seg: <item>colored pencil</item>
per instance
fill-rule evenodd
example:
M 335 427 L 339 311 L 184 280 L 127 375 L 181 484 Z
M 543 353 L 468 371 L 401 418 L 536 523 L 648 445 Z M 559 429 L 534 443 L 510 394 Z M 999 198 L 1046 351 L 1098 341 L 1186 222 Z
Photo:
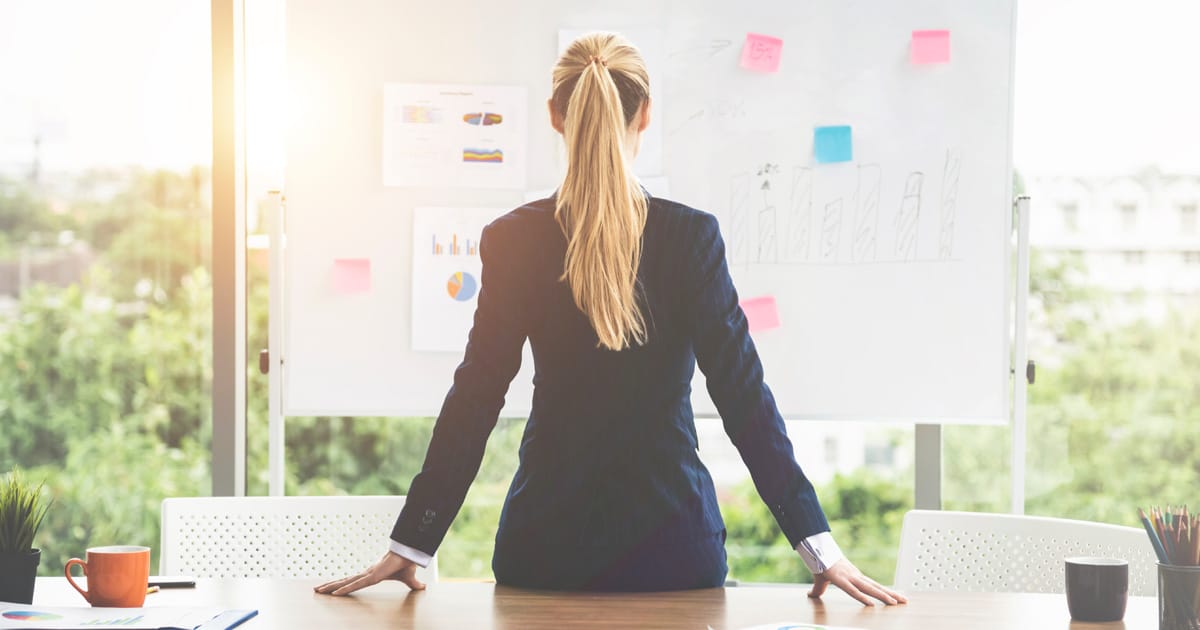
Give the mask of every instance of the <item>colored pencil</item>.
M 1146 530 L 1151 543 L 1158 558 L 1161 563 L 1167 563 L 1168 559 L 1164 548 L 1150 520 L 1142 509 L 1138 507 L 1138 515 Z

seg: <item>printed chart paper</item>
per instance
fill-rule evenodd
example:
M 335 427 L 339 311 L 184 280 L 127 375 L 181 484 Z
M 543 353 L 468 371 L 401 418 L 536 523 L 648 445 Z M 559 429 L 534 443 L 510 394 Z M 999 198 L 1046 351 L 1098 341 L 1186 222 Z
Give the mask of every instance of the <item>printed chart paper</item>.
M 384 186 L 522 189 L 526 187 L 527 150 L 527 89 L 522 87 L 433 84 L 384 84 L 382 173 Z
M 635 173 L 640 176 L 653 176 L 663 174 L 663 121 L 666 110 L 664 98 L 662 72 L 667 66 L 663 37 L 658 29 L 642 27 L 624 29 L 560 29 L 558 53 L 560 56 L 574 40 L 582 35 L 597 31 L 606 31 L 620 33 L 637 47 L 646 63 L 650 81 L 651 113 L 651 121 L 649 126 L 643 133 L 639 150 L 634 166 Z M 565 160 L 565 150 L 559 153 Z
M 453 208 L 415 208 L 413 223 L 412 340 L 413 351 L 461 352 L 465 349 L 481 286 L 481 263 L 479 253 L 479 240 L 484 227 L 509 209 Z
M 176 607 L 114 608 L 84 606 L 72 607 L 52 607 L 0 602 L 0 629 L 74 629 L 116 627 L 129 629 L 194 628 L 212 619 L 223 612 L 221 609 Z M 248 614 L 252 611 L 241 611 Z
M 741 630 L 864 630 L 859 628 L 845 628 L 847 626 L 835 625 L 808 624 L 796 622 L 781 622 L 777 624 L 768 624 L 749 626 Z

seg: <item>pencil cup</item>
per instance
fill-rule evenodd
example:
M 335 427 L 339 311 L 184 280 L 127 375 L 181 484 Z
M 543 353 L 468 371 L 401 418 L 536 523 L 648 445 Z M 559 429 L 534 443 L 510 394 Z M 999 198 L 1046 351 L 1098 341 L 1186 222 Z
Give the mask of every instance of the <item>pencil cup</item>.
M 1159 630 L 1194 630 L 1200 627 L 1200 566 L 1180 566 L 1158 563 L 1158 592 Z

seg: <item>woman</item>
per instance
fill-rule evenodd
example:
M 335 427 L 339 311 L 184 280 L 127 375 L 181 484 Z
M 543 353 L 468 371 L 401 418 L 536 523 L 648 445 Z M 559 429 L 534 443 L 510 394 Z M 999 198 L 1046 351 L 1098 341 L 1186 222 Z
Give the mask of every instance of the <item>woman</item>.
M 492 566 L 498 583 L 533 588 L 584 590 L 669 590 L 721 586 L 726 577 L 725 532 L 711 478 L 699 459 L 689 391 L 694 368 L 699 363 L 728 433 L 749 468 L 757 488 L 790 541 L 817 578 L 810 596 L 819 597 L 831 583 L 863 602 L 903 603 L 906 599 L 862 575 L 838 550 L 812 487 L 796 463 L 726 267 L 723 242 L 714 216 L 675 203 L 650 197 L 633 177 L 631 165 L 651 115 L 647 72 L 638 51 L 619 35 L 596 33 L 575 40 L 555 65 L 549 109 L 552 125 L 565 139 L 569 157 L 567 174 L 555 197 L 523 206 L 490 224 L 481 236 L 482 288 L 467 348 L 435 426 L 422 471 L 416 476 L 392 534 L 392 548 L 368 571 L 316 587 L 317 592 L 344 595 L 386 579 L 401 580 L 414 589 L 424 588 L 413 572 L 436 552 L 473 479 L 512 378 L 518 372 L 524 340 L 530 339 L 536 367 L 534 399 L 520 449 L 520 462 L 500 518 Z

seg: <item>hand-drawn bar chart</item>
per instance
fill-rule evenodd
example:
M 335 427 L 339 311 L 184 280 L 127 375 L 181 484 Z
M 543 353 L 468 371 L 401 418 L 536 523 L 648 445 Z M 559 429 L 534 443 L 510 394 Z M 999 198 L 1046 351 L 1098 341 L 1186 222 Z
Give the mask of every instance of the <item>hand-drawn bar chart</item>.
M 935 174 L 916 169 L 888 173 L 877 163 L 852 164 L 853 171 L 830 172 L 807 165 L 785 169 L 779 164 L 769 164 L 731 176 L 724 226 L 729 264 L 737 266 L 784 264 L 845 265 L 956 261 L 955 234 L 963 211 L 959 206 L 960 181 L 966 168 L 961 149 L 946 150 Z

